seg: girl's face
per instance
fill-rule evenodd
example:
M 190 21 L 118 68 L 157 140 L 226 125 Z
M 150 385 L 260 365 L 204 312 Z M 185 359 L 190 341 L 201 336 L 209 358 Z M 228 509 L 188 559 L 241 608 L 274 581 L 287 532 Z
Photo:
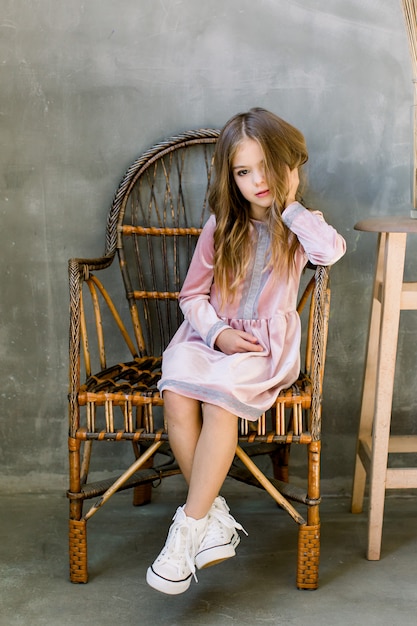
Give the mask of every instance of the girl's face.
M 265 221 L 267 216 L 267 211 L 271 205 L 273 199 L 268 186 L 265 173 L 264 155 L 258 142 L 252 139 L 246 138 L 239 144 L 232 162 L 232 170 L 235 182 L 242 195 L 250 203 L 250 216 L 255 220 Z

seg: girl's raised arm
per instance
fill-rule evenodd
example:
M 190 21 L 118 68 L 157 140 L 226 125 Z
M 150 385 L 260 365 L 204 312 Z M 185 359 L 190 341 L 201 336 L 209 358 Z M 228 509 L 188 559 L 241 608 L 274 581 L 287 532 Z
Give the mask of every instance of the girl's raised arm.
M 282 219 L 287 226 L 297 237 L 304 249 L 309 261 L 316 265 L 332 265 L 344 255 L 346 250 L 346 243 L 343 237 L 330 225 L 325 221 L 321 212 L 308 210 L 298 202 L 293 202 L 282 212 Z

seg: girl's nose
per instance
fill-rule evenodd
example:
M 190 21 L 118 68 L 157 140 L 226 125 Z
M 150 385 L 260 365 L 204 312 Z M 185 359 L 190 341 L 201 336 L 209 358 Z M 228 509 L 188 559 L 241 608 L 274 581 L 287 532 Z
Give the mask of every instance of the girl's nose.
M 255 185 L 258 185 L 264 182 L 264 174 L 263 170 L 259 169 L 253 171 L 253 180 Z

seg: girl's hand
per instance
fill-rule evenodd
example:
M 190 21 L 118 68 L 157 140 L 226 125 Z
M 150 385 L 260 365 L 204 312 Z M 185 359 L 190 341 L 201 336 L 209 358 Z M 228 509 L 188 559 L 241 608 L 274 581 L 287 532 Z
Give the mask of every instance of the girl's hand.
M 250 352 L 259 352 L 264 350 L 256 338 L 251 334 L 244 331 L 229 328 L 222 331 L 217 338 L 215 344 L 224 354 L 229 355 L 237 353 Z
M 289 185 L 289 190 L 285 204 L 285 209 L 292 203 L 296 201 L 296 194 L 298 189 L 299 183 L 299 172 L 297 167 L 292 170 L 288 169 Z

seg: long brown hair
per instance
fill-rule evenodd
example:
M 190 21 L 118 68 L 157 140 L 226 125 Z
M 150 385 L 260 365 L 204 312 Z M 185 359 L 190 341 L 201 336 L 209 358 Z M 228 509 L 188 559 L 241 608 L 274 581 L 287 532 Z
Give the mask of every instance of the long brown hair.
M 307 161 L 308 155 L 304 137 L 300 131 L 274 114 L 262 108 L 252 108 L 246 113 L 239 113 L 229 120 L 220 133 L 214 156 L 214 167 L 215 175 L 209 198 L 210 207 L 216 217 L 216 227 L 214 235 L 215 258 L 214 263 L 214 280 L 218 287 L 223 302 L 233 299 L 238 284 L 244 276 L 250 260 L 250 204 L 241 194 L 235 182 L 232 170 L 233 159 L 240 144 L 244 139 L 252 139 L 258 142 L 263 152 L 268 185 L 274 199 L 267 213 L 267 218 L 271 241 L 271 266 L 273 271 L 289 273 L 294 257 L 298 242 L 281 218 L 289 188 L 288 171 L 300 166 Z

